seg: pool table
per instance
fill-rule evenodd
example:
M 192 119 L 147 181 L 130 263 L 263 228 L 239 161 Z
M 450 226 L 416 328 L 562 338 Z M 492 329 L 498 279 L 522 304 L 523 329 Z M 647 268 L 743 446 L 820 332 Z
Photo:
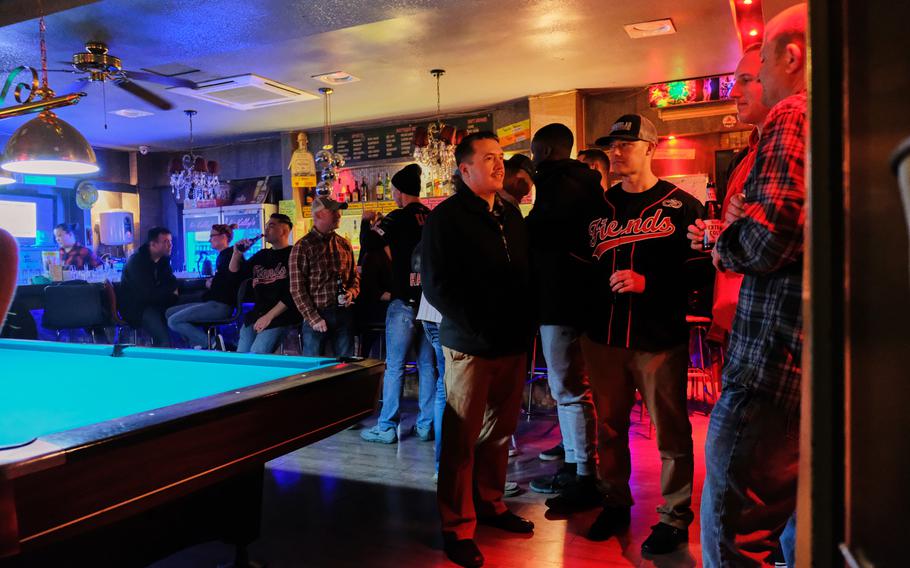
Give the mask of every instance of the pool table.
M 197 542 L 219 538 L 243 546 L 258 537 L 262 477 L 265 462 L 336 433 L 374 412 L 384 365 L 380 361 L 298 357 L 0 339 L 0 507 L 0 564 L 35 565 L 59 561 L 59 555 L 80 554 L 102 547 L 111 565 L 141 565 Z

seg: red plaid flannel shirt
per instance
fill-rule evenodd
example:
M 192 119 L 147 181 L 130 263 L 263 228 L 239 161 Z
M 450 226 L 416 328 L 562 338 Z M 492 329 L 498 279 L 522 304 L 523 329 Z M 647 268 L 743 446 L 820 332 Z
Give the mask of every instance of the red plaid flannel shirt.
M 90 249 L 76 242 L 68 252 L 61 248 L 59 249 L 59 253 L 63 266 L 73 266 L 79 269 L 86 268 L 86 265 L 91 268 L 99 267 L 100 263 Z
M 353 249 L 348 240 L 334 232 L 324 235 L 313 229 L 293 246 L 290 256 L 290 292 L 298 310 L 309 325 L 315 325 L 322 318 L 317 310 L 337 306 L 337 278 L 341 278 L 346 289 L 352 293 L 355 299 L 359 293 L 359 276 L 355 269 Z

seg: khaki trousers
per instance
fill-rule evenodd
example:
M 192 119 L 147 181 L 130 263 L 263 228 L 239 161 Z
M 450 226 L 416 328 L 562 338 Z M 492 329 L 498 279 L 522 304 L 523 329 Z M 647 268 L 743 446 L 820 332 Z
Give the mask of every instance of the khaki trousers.
M 692 431 L 688 416 L 686 402 L 688 346 L 684 345 L 661 352 L 639 351 L 599 344 L 583 337 L 582 348 L 588 368 L 598 422 L 598 473 L 608 492 L 607 503 L 619 506 L 632 506 L 634 502 L 630 491 L 631 460 L 628 437 L 635 390 L 639 390 L 656 430 L 657 444 L 661 459 L 660 485 L 664 503 L 657 508 L 661 522 L 680 528 L 687 528 L 694 518 L 691 506 L 694 469 Z
M 474 538 L 477 515 L 487 516 L 500 514 L 508 510 L 502 500 L 507 468 L 509 441 L 517 426 L 527 362 L 525 354 L 491 358 L 476 357 L 443 347 L 446 365 L 445 379 L 446 401 L 442 424 L 442 440 L 437 491 L 437 496 L 444 535 L 458 539 Z

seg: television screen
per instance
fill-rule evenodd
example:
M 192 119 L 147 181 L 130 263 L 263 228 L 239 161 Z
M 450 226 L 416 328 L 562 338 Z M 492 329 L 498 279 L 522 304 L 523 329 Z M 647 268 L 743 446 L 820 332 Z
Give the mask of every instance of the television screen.
M 5 201 L 0 200 L 0 227 L 11 233 L 14 237 L 21 238 L 28 238 L 35 239 L 37 230 L 37 205 L 33 202 Z

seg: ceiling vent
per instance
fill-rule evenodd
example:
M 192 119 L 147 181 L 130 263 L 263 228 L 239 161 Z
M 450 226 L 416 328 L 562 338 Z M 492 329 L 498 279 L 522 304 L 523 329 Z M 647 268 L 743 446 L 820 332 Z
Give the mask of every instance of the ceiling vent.
M 626 25 L 623 27 L 631 39 L 639 39 L 663 35 L 667 35 L 676 33 L 676 28 L 670 18 L 635 23 Z
M 319 97 L 296 88 L 253 74 L 242 75 L 211 80 L 199 83 L 199 88 L 194 89 L 179 87 L 167 89 L 168 91 L 244 111 L 284 104 L 315 100 Z

